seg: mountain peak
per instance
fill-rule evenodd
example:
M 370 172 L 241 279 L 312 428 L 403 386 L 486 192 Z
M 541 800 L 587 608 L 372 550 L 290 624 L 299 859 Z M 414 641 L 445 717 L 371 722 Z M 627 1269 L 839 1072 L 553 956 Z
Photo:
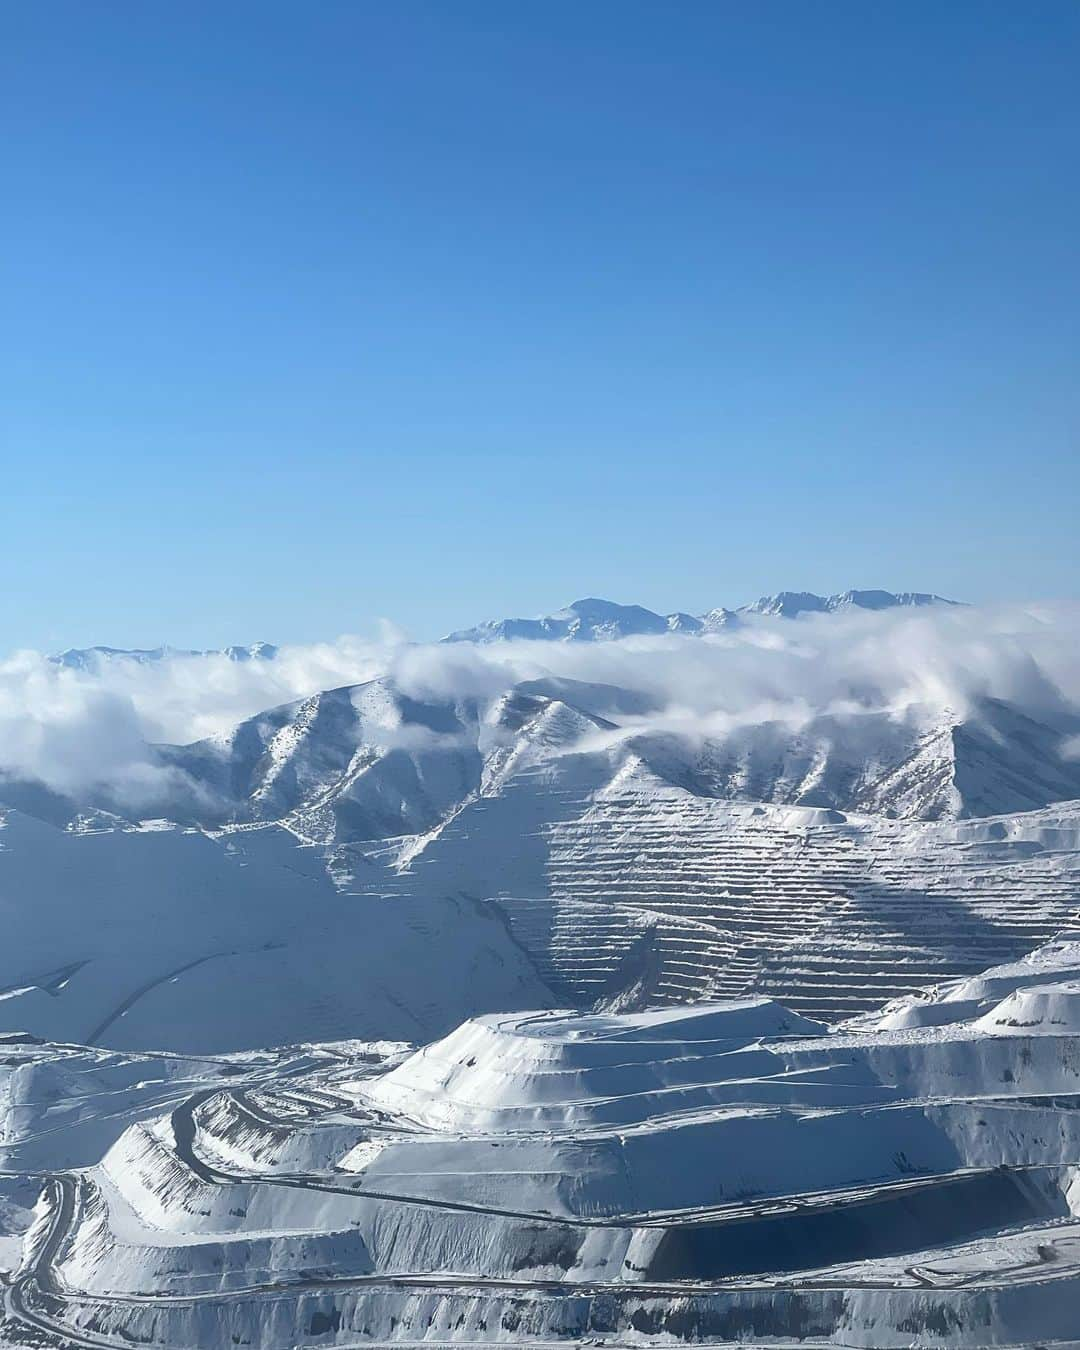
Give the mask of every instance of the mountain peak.
M 828 605 L 826 598 L 809 592 L 782 591 L 773 595 L 761 597 L 753 603 L 739 608 L 737 612 L 793 618 L 802 613 L 827 611 Z

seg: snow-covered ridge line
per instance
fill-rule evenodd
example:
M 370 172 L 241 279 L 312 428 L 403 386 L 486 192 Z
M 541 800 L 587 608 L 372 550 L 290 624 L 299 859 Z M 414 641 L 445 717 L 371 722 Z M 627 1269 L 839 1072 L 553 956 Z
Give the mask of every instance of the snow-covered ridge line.
M 534 619 L 505 619 L 490 621 L 446 635 L 443 642 L 514 640 L 598 641 L 633 636 L 676 633 L 693 635 L 717 631 L 737 624 L 739 615 L 763 615 L 790 618 L 809 613 L 834 613 L 857 609 L 876 611 L 892 608 L 958 604 L 932 593 L 851 590 L 827 596 L 806 592 L 784 591 L 735 608 L 716 607 L 699 616 L 680 611 L 661 616 L 639 605 L 625 605 L 598 598 L 580 599 L 562 610 Z M 91 673 L 110 663 L 127 661 L 145 665 L 170 659 L 222 656 L 233 662 L 276 659 L 281 648 L 265 641 L 246 645 L 232 645 L 222 649 L 184 649 L 166 645 L 144 649 L 117 648 L 105 645 L 68 649 L 47 658 L 56 666 Z
M 1080 796 L 1080 759 L 1068 751 L 1069 737 L 1080 731 L 1080 717 L 1061 702 L 1038 719 L 1001 700 L 974 697 L 963 712 L 931 702 L 884 708 L 872 694 L 817 714 L 805 704 L 696 714 L 659 705 L 647 691 L 551 677 L 519 681 L 500 692 L 418 697 L 407 693 L 399 680 L 389 676 L 325 691 L 266 710 L 219 735 L 188 745 L 149 745 L 117 786 L 100 779 L 62 793 L 0 770 L 0 802 L 63 825 L 100 829 L 154 816 L 209 828 L 263 821 L 285 821 L 307 838 L 347 843 L 429 834 L 476 796 L 495 797 L 530 766 L 546 760 L 554 780 L 591 763 L 597 787 L 639 763 L 660 781 L 704 798 L 768 802 L 915 819 L 960 818 L 1028 810 Z
M 48 657 L 50 663 L 66 669 L 92 673 L 112 662 L 132 662 L 143 666 L 175 658 L 188 659 L 222 656 L 232 662 L 242 663 L 254 660 L 274 660 L 280 651 L 274 644 L 260 641 L 249 645 L 231 645 L 222 649 L 182 649 L 165 645 L 150 649 L 125 649 L 99 645 L 88 648 L 72 648 Z
M 699 636 L 737 626 L 740 616 L 771 616 L 793 619 L 805 614 L 827 614 L 858 610 L 877 610 L 959 604 L 934 594 L 914 592 L 893 593 L 881 590 L 851 590 L 827 596 L 806 592 L 780 592 L 735 609 L 716 607 L 699 616 L 679 611 L 662 616 L 638 605 L 625 605 L 594 597 L 579 600 L 552 614 L 533 619 L 513 618 L 486 621 L 473 627 L 449 633 L 442 641 L 484 643 L 515 640 L 536 641 L 604 641 L 636 636 L 653 636 L 671 633 Z

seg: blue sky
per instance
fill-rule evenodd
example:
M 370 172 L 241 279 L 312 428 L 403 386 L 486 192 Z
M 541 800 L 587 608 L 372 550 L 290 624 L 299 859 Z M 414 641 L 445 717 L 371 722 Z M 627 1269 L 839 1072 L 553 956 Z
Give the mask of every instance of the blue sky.
M 41 0 L 4 13 L 4 180 L 0 540 L 6 561 L 3 647 L 318 639 L 392 617 L 423 638 L 489 615 L 546 610 L 584 594 L 697 611 L 781 588 L 926 588 L 973 599 L 1076 595 L 1080 438 L 1080 6 L 1066 2 L 725 3 L 551 0 L 292 4 Z

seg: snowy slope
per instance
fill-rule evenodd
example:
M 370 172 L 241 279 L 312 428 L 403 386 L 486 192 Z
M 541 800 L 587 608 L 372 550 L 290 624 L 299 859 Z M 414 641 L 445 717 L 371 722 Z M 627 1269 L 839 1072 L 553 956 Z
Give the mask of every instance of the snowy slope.
M 324 858 L 279 829 L 255 830 L 218 838 L 168 828 L 72 834 L 11 811 L 0 831 L 0 1031 L 29 1031 L 48 1038 L 129 1049 L 168 1049 L 209 1052 L 345 1036 L 422 1039 L 458 1021 L 466 1008 L 520 1007 L 523 1000 L 549 1002 L 551 996 L 497 914 L 463 898 L 430 897 L 390 904 L 338 893 L 327 874 Z
M 980 700 L 963 717 L 947 709 L 915 705 L 894 712 L 870 711 L 816 715 L 800 726 L 766 720 L 739 727 L 725 737 L 705 739 L 698 748 L 672 738 L 641 736 L 631 742 L 652 769 L 704 796 L 833 808 L 912 819 L 954 819 L 1037 809 L 1053 802 L 1080 797 L 1080 762 L 1064 754 L 1064 744 L 1074 722 L 1050 727 L 996 700 Z

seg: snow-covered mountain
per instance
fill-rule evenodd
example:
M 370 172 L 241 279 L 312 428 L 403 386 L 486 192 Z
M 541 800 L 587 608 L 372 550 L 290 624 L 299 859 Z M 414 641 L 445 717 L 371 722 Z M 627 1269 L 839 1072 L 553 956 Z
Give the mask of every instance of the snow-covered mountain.
M 432 829 L 475 797 L 502 793 L 510 779 L 543 760 L 552 785 L 587 763 L 598 784 L 616 780 L 632 762 L 642 764 L 661 781 L 703 797 L 830 808 L 911 819 L 954 819 L 1029 810 L 1080 796 L 1080 760 L 1064 754 L 1065 740 L 1080 724 L 1071 719 L 1053 727 L 995 700 L 982 700 L 964 715 L 918 704 L 896 712 L 873 711 L 818 715 L 801 724 L 765 721 L 736 727 L 725 735 L 682 734 L 657 727 L 632 692 L 567 680 L 529 682 L 492 701 L 422 702 L 405 696 L 386 678 L 359 686 L 330 691 L 245 721 L 227 737 L 187 747 L 159 747 L 162 758 L 200 788 L 198 800 L 180 805 L 208 825 L 216 820 L 292 820 L 325 839 L 347 842 L 417 833 Z M 201 818 L 199 800 L 213 803 Z
M 441 640 L 448 643 L 488 643 L 513 640 L 591 642 L 674 633 L 693 636 L 715 632 L 738 625 L 740 614 L 793 618 L 809 613 L 833 613 L 856 609 L 872 610 L 958 603 L 933 594 L 874 590 L 852 590 L 824 597 L 806 592 L 780 592 L 735 609 L 719 606 L 699 615 L 678 611 L 662 615 L 637 605 L 625 605 L 594 597 L 579 600 L 554 613 L 536 618 L 507 618 L 487 621 L 449 634 Z M 165 645 L 150 649 L 126 649 L 103 646 L 69 649 L 49 657 L 51 664 L 91 673 L 116 660 L 150 664 L 172 657 L 224 656 L 235 662 L 276 659 L 280 648 L 266 641 L 217 649 L 183 649 Z
M 913 704 L 897 710 L 857 709 L 735 724 L 726 732 L 679 729 L 642 693 L 613 686 L 550 677 L 523 682 L 495 698 L 421 699 L 407 695 L 387 676 L 363 684 L 329 690 L 246 719 L 227 734 L 190 745 L 147 747 L 160 773 L 147 786 L 140 782 L 136 814 L 117 788 L 104 784 L 77 798 L 61 795 L 31 781 L 0 778 L 0 802 L 60 825 L 96 809 L 132 821 L 148 814 L 213 829 L 228 824 L 286 821 L 307 838 L 346 844 L 426 834 L 474 801 L 499 796 L 542 763 L 553 795 L 539 810 L 555 809 L 561 780 L 587 774 L 596 792 L 630 772 L 648 771 L 658 781 L 703 798 L 829 808 L 913 820 L 956 819 L 1031 810 L 1080 796 L 1080 758 L 1065 753 L 1068 739 L 1080 730 L 1080 719 L 1061 713 L 1049 724 L 997 700 L 979 699 L 963 714 L 933 705 Z
M 1056 853 L 985 849 L 996 835 L 1080 795 L 1080 761 L 1061 753 L 1069 720 L 1050 725 L 997 700 L 979 700 L 963 713 L 921 704 L 741 724 L 705 735 L 680 729 L 646 695 L 614 686 L 544 676 L 484 698 L 421 698 L 386 677 L 312 696 L 246 719 L 229 734 L 186 746 L 156 746 L 157 796 L 134 811 L 106 788 L 77 801 L 24 781 L 0 784 L 12 822 L 0 841 L 0 894 L 13 908 L 0 973 L 0 1025 L 89 1040 L 87 1026 L 105 1023 L 109 990 L 169 987 L 168 1020 L 156 1011 L 162 993 L 141 995 L 108 1025 L 131 1030 L 147 1015 L 187 1047 L 201 1022 L 200 988 L 209 1011 L 238 966 L 253 961 L 294 989 L 303 970 L 319 968 L 354 923 L 374 931 L 355 901 L 342 916 L 332 900 L 340 890 L 436 907 L 421 920 L 426 930 L 452 895 L 490 908 L 541 985 L 573 1003 L 591 995 L 675 998 L 764 986 L 803 1011 L 837 1013 L 852 996 L 846 962 L 887 959 L 909 990 L 935 977 L 945 956 L 962 964 L 1017 956 L 1071 916 L 1080 897 L 1080 849 L 1068 824 Z M 336 1028 L 361 1014 L 319 976 Z M 882 1002 L 897 986 L 874 977 L 858 995 L 858 1008 Z M 245 1044 L 281 1036 L 279 1021 L 258 1021 L 255 1002 Z M 1015 886 L 1030 887 L 1033 900 L 1021 922 L 1008 916 Z M 796 957 L 789 947 L 812 930 L 823 934 L 820 954 Z M 372 1012 L 370 1035 L 398 1035 L 401 1021 Z M 468 913 L 438 918 L 467 932 Z M 970 846 L 949 832 L 971 821 Z M 953 937 L 975 923 L 958 956 Z M 770 917 L 783 899 L 782 927 Z M 141 817 L 162 818 L 148 833 Z M 153 1029 L 133 1044 L 153 1045 Z
M 475 798 L 497 794 L 507 781 L 542 759 L 557 778 L 563 753 L 617 732 L 616 718 L 639 718 L 649 706 L 642 696 L 618 687 L 555 679 L 529 680 L 493 700 L 421 701 L 402 693 L 390 679 L 383 678 L 361 685 L 328 691 L 247 720 L 226 736 L 184 747 L 157 747 L 162 763 L 179 773 L 189 789 L 172 810 L 205 825 L 233 822 L 286 820 L 306 837 L 348 843 L 421 834 L 433 829 Z M 618 756 L 599 751 L 604 774 L 612 776 Z
M 333 818 L 333 834 L 366 839 L 412 834 L 433 827 L 479 787 L 484 758 L 480 750 L 480 711 L 476 702 L 422 703 L 403 694 L 387 679 L 325 692 L 244 721 L 226 736 L 184 747 L 159 747 L 160 757 L 199 789 L 185 809 L 208 824 L 233 819 Z M 201 815 L 200 801 L 207 801 L 209 814 Z
M 49 657 L 50 662 L 61 667 L 87 672 L 94 672 L 111 662 L 128 661 L 140 664 L 151 664 L 168 658 L 183 657 L 224 656 L 232 662 L 245 662 L 253 660 L 274 660 L 279 650 L 275 645 L 265 642 L 257 642 L 246 646 L 234 645 L 221 649 L 192 650 L 163 646 L 151 649 L 123 649 L 101 646 L 79 649 L 73 648 Z
M 1066 737 L 1076 724 L 1047 726 L 996 700 L 982 700 L 961 717 L 950 710 L 915 705 L 898 712 L 819 714 L 796 728 L 784 722 L 758 722 L 740 727 L 726 736 L 691 744 L 677 738 L 645 735 L 630 741 L 650 766 L 702 796 L 826 807 L 888 817 L 925 820 L 956 819 L 1031 810 L 1080 796 L 1080 762 L 1064 753 Z
M 142 1050 L 162 1048 L 209 1053 L 310 1040 L 358 1036 L 421 1039 L 454 1026 L 466 1004 L 474 1010 L 521 1007 L 523 999 L 550 1004 L 551 994 L 497 913 L 461 896 L 421 896 L 389 905 L 340 893 L 323 856 L 304 846 L 293 833 L 273 826 L 214 837 L 158 822 L 127 830 L 107 821 L 82 821 L 75 830 L 62 830 L 14 810 L 0 815 L 0 1033 L 26 1031 L 55 1040 Z
M 512 618 L 487 621 L 474 627 L 450 633 L 443 641 L 485 643 L 514 640 L 547 641 L 601 641 L 669 633 L 700 635 L 732 627 L 739 622 L 739 615 L 756 615 L 794 618 L 807 613 L 833 613 L 856 609 L 872 610 L 958 603 L 932 594 L 909 592 L 894 593 L 880 590 L 852 590 L 826 597 L 804 592 L 780 592 L 734 610 L 720 606 L 698 616 L 679 611 L 664 616 L 637 605 L 623 605 L 596 598 L 582 599 L 553 614 L 534 619 Z
M 877 611 L 900 607 L 922 607 L 934 605 L 954 605 L 959 603 L 934 594 L 913 592 L 894 593 L 882 590 L 850 590 L 845 592 L 824 596 L 806 592 L 784 592 L 762 597 L 752 604 L 739 607 L 739 614 L 755 614 L 788 618 L 795 618 L 802 614 L 843 612 L 854 609 Z
M 703 630 L 704 620 L 678 611 L 663 617 L 638 605 L 623 605 L 597 598 L 587 598 L 576 602 L 553 614 L 536 619 L 505 619 L 488 621 L 474 627 L 451 633 L 442 641 L 485 643 L 506 640 L 602 641 L 642 635 L 655 635 L 673 632 L 694 634 Z

